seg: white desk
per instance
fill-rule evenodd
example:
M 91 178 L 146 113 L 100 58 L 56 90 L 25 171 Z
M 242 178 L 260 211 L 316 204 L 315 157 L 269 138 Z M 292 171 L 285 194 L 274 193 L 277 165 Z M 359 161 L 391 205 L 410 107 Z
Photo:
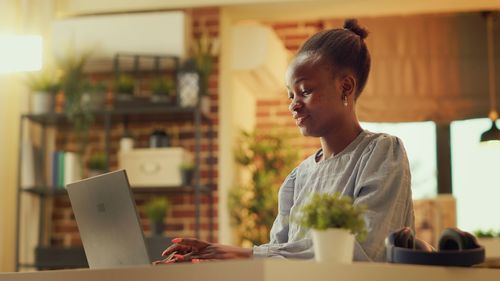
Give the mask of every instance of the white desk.
M 252 259 L 254 260 L 208 262 L 199 264 L 177 264 L 171 265 L 94 270 L 86 269 L 12 273 L 0 273 L 0 281 L 88 281 L 114 280 L 125 281 L 133 280 L 146 281 L 150 280 L 201 281 L 303 281 L 349 280 L 358 281 L 366 280 L 375 281 L 389 281 L 393 280 L 402 281 L 453 281 L 500 280 L 500 269 L 442 267 L 397 265 L 377 263 L 357 263 L 350 265 L 324 265 L 309 261 L 298 261 L 263 259 Z

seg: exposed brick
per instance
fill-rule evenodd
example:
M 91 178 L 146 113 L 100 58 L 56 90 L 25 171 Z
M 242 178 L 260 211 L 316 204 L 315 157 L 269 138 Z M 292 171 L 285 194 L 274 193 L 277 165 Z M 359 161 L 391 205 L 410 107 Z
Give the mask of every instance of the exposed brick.
M 299 26 L 300 25 L 296 22 L 279 22 L 281 23 L 276 23 L 272 24 L 273 29 L 277 30 L 282 29 L 298 28 Z
M 54 227 L 54 231 L 57 233 L 65 233 L 78 232 L 78 227 L 74 224 L 61 224 L 59 225 L 55 225 Z
M 71 237 L 70 244 L 72 246 L 83 246 L 82 241 L 79 235 L 75 235 Z
M 280 100 L 262 99 L 257 101 L 257 107 L 266 106 L 277 106 L 281 104 Z
M 172 216 L 175 217 L 194 217 L 195 213 L 194 210 L 173 210 L 172 212 Z
M 294 41 L 300 40 L 302 42 L 306 41 L 310 36 L 308 35 L 310 34 L 290 34 L 285 36 L 284 40 L 288 42 L 289 41 Z
M 64 213 L 62 212 L 53 212 L 52 215 L 52 220 L 61 220 L 65 218 Z
M 57 208 L 70 208 L 71 206 L 70 202 L 68 198 L 59 197 L 55 199 L 54 207 L 55 206 Z
M 281 117 L 285 117 L 292 118 L 292 114 L 291 112 L 287 110 L 288 111 L 280 111 L 276 112 L 276 115 Z
M 315 22 L 307 22 L 303 25 L 306 27 L 310 27 L 314 28 L 318 30 L 320 30 L 324 29 L 324 25 L 323 21 L 317 21 Z
M 166 228 L 167 231 L 182 231 L 184 228 L 185 227 L 181 224 L 171 224 L 167 223 Z
M 200 229 L 203 230 L 209 230 L 210 228 L 210 224 L 208 223 L 201 223 L 200 225 Z M 195 224 L 193 223 L 189 225 L 189 229 L 194 230 L 195 230 Z M 218 223 L 214 221 L 213 227 L 214 229 L 218 229 Z

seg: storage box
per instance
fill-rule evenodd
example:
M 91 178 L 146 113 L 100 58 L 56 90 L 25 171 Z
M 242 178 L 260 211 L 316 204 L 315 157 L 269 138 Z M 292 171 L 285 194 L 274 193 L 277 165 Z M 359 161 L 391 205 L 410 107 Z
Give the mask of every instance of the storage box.
M 181 147 L 170 147 L 166 148 L 153 148 L 135 149 L 128 151 L 118 153 L 118 167 L 126 170 L 130 183 L 132 187 L 177 187 L 182 185 L 182 178 L 180 168 L 181 164 L 185 162 L 190 162 L 191 158 L 191 154 Z

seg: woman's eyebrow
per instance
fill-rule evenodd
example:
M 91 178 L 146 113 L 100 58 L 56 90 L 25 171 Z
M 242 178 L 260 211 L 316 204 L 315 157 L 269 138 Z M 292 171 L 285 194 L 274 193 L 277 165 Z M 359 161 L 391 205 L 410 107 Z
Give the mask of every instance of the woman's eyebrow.
M 293 84 L 295 85 L 305 80 L 306 80 L 308 79 L 304 77 L 300 77 L 296 79 Z

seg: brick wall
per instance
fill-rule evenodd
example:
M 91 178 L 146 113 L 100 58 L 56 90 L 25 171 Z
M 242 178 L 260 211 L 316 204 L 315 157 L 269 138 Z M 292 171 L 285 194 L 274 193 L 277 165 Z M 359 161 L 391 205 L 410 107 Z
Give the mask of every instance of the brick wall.
M 143 227 L 147 236 L 150 231 L 149 223 L 144 213 L 143 204 L 153 196 L 166 196 L 174 204 L 168 214 L 166 220 L 167 225 L 165 235 L 169 237 L 184 236 L 195 236 L 194 194 L 160 194 L 156 195 L 148 193 L 149 194 L 136 194 L 135 197 Z M 210 116 L 214 123 L 213 129 L 215 134 L 211 148 L 207 139 L 208 125 L 202 125 L 201 184 L 208 184 L 209 165 L 207 165 L 209 149 L 214 157 L 212 169 L 214 176 L 212 182 L 214 230 L 213 234 L 214 242 L 217 238 L 217 159 L 218 149 L 217 145 L 218 127 L 218 61 L 214 62 L 214 70 L 209 80 L 209 92 L 211 103 L 211 111 Z M 53 203 L 50 230 L 50 241 L 52 245 L 77 246 L 82 244 L 68 198 L 64 196 L 55 198 Z M 149 136 L 153 129 L 158 128 L 166 130 L 171 135 L 171 145 L 176 146 L 181 146 L 194 153 L 194 128 L 192 123 L 172 123 L 158 122 L 148 123 L 130 122 L 128 126 L 135 140 L 135 147 L 147 147 Z M 185 10 L 192 20 L 192 37 L 198 36 L 202 31 L 206 31 L 210 37 L 219 37 L 219 8 L 202 8 Z M 98 123 L 90 130 L 90 140 L 85 157 L 90 153 L 104 150 L 104 142 L 103 125 Z M 69 128 L 58 132 L 56 144 L 57 148 L 72 151 L 76 151 L 75 137 Z M 123 127 L 120 123 L 111 130 L 111 151 L 110 160 L 111 170 L 116 169 L 117 165 L 116 154 L 118 150 L 119 140 L 123 133 Z M 201 215 L 201 226 L 200 235 L 202 239 L 209 239 L 209 214 L 208 196 L 202 196 Z

